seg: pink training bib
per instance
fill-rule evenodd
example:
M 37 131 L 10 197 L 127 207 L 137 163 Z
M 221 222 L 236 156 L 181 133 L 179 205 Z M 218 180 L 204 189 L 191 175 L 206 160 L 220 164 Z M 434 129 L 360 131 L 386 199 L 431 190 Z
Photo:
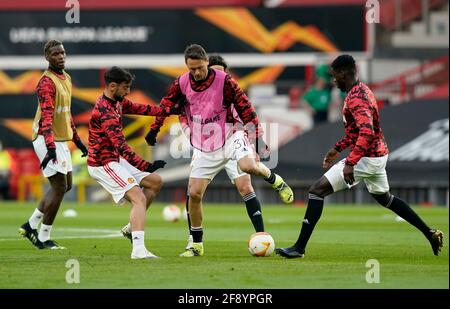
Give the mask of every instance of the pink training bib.
M 211 152 L 219 149 L 223 147 L 225 143 L 226 129 L 226 117 L 227 111 L 223 104 L 223 92 L 226 73 L 218 70 L 214 70 L 215 74 L 215 78 L 210 87 L 200 92 L 193 90 L 190 84 L 189 73 L 182 75 L 179 79 L 180 88 L 182 93 L 186 96 L 187 102 L 185 106 L 185 110 L 191 134 L 190 138 L 192 146 L 204 152 Z

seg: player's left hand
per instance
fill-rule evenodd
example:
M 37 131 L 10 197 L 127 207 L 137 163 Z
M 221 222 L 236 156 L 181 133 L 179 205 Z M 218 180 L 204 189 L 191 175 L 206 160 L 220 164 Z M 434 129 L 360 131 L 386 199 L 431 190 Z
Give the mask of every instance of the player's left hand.
M 78 140 L 76 141 L 75 142 L 75 146 L 76 144 L 77 148 L 81 150 L 82 154 L 81 158 L 82 157 L 86 157 L 88 154 L 88 150 L 86 146 L 80 141 L 82 140 Z
M 149 167 L 145 170 L 148 172 L 152 173 L 158 169 L 160 168 L 164 168 L 164 167 L 166 164 L 166 162 L 162 160 L 157 160 L 152 163 L 150 163 Z
M 352 185 L 354 182 L 355 181 L 354 176 L 354 167 L 346 164 L 343 170 L 344 180 L 347 184 Z

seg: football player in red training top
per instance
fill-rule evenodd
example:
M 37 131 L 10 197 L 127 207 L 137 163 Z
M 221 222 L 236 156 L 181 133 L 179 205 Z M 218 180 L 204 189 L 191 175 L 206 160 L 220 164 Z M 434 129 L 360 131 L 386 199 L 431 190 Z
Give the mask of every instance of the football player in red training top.
M 140 158 L 127 144 L 122 129 L 122 114 L 131 114 L 153 116 L 169 115 L 170 109 L 134 103 L 124 97 L 130 93 L 131 84 L 134 77 L 130 72 L 118 67 L 113 67 L 105 72 L 105 82 L 106 86 L 103 95 L 99 97 L 93 110 L 89 125 L 89 141 L 88 170 L 90 175 L 111 194 L 116 203 L 123 204 L 127 199 L 132 205 L 129 225 L 132 241 L 131 259 L 155 258 L 157 257 L 146 249 L 144 242 L 144 231 L 146 216 L 146 210 L 160 190 L 162 185 L 162 180 L 160 176 L 154 173 L 158 168 L 163 168 L 166 162 L 160 160 L 150 163 Z
M 327 153 L 323 161 L 323 169 L 331 168 L 309 189 L 309 201 L 298 240 L 292 247 L 276 249 L 277 254 L 289 258 L 299 258 L 304 257 L 307 243 L 321 215 L 325 197 L 335 192 L 353 187 L 363 180 L 369 192 L 378 203 L 394 212 L 422 232 L 431 245 L 434 255 L 438 255 L 443 245 L 443 233 L 438 230 L 429 228 L 416 213 L 404 201 L 390 193 L 388 180 L 385 167 L 388 159 L 388 149 L 380 125 L 378 106 L 374 95 L 367 85 L 358 80 L 355 61 L 351 55 L 341 55 L 334 60 L 331 66 L 335 84 L 340 90 L 347 93 L 344 103 L 343 113 L 345 128 L 345 137 L 334 145 Z M 346 158 L 333 165 L 340 152 L 349 147 L 351 151 Z

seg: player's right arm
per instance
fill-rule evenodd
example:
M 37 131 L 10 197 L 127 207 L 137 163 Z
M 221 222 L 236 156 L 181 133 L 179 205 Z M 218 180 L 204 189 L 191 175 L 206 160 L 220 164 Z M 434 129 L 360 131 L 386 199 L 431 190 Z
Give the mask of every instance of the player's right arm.
M 41 118 L 39 124 L 39 131 L 44 137 L 45 142 L 47 150 L 47 154 L 41 164 L 41 168 L 44 169 L 50 160 L 56 161 L 56 146 L 54 142 L 54 136 L 52 128 L 52 124 L 54 111 L 55 102 L 56 88 L 52 80 L 48 77 L 44 76 L 39 82 L 37 89 L 37 93 L 39 104 L 41 111 Z
M 250 143 L 255 145 L 256 153 L 262 158 L 260 159 L 266 161 L 270 159 L 270 155 L 269 148 L 264 141 L 262 137 L 263 133 L 256 111 L 254 107 L 244 92 L 239 86 L 237 82 L 229 75 L 227 75 L 225 80 L 224 91 L 224 101 L 227 106 L 233 105 L 238 115 L 242 121 Z
M 182 94 L 178 78 L 172 82 L 172 83 L 166 96 L 161 99 L 160 104 L 160 108 L 170 108 L 175 106 L 178 102 L 182 102 L 185 96 Z M 156 142 L 156 138 L 167 116 L 160 116 L 155 118 L 155 122 L 151 126 L 150 130 L 146 135 L 145 139 L 148 145 L 154 146 Z
M 40 81 L 37 87 L 37 93 L 39 104 L 41 110 L 40 131 L 44 137 L 47 149 L 56 149 L 54 141 L 54 136 L 52 128 L 52 124 L 54 111 L 56 90 L 55 86 L 52 80 L 48 77 L 44 76 Z
M 323 160 L 322 166 L 325 170 L 331 167 L 339 157 L 339 153 L 346 149 L 347 148 L 351 145 L 351 141 L 350 137 L 346 135 L 346 136 L 337 142 L 335 144 L 326 154 Z
M 326 154 L 323 160 L 322 166 L 325 170 L 331 167 L 339 157 L 339 153 L 341 152 L 350 146 L 352 142 L 351 138 L 346 134 L 342 139 L 335 143 L 335 144 Z

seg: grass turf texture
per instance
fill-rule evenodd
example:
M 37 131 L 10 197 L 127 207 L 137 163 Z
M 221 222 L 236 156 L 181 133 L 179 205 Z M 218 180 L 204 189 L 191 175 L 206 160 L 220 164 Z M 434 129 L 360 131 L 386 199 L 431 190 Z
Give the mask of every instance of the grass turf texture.
M 307 249 L 306 258 L 288 260 L 275 255 L 263 258 L 252 257 L 247 251 L 247 243 L 253 229 L 243 205 L 205 205 L 204 222 L 204 236 L 205 256 L 197 258 L 182 258 L 177 255 L 183 251 L 187 238 L 186 220 L 173 223 L 164 222 L 161 217 L 162 205 L 156 204 L 150 208 L 147 219 L 146 236 L 147 248 L 163 259 L 153 260 L 130 260 L 131 245 L 128 239 L 117 236 L 120 228 L 128 222 L 129 207 L 118 207 L 111 204 L 95 204 L 77 205 L 67 202 L 61 207 L 51 236 L 68 250 L 39 250 L 34 248 L 29 241 L 18 236 L 18 227 L 28 219 L 36 204 L 0 202 L 0 288 L 276 288 L 361 288 L 365 289 L 400 288 L 449 288 L 448 231 L 448 208 L 414 208 L 430 226 L 443 230 L 445 234 L 443 253 L 438 257 L 434 256 L 428 242 L 422 234 L 405 222 L 397 222 L 393 213 L 379 206 L 344 206 L 326 205 L 321 220 L 318 224 Z M 273 206 L 263 208 L 266 231 L 273 235 L 277 247 L 290 246 L 297 238 L 301 221 L 306 207 Z M 66 284 L 66 261 L 70 259 L 77 259 L 80 264 L 80 284 Z M 366 283 L 366 262 L 370 259 L 377 259 L 380 264 L 380 284 L 370 284 Z M 61 213 L 68 208 L 76 209 L 78 216 L 74 218 L 64 218 Z

